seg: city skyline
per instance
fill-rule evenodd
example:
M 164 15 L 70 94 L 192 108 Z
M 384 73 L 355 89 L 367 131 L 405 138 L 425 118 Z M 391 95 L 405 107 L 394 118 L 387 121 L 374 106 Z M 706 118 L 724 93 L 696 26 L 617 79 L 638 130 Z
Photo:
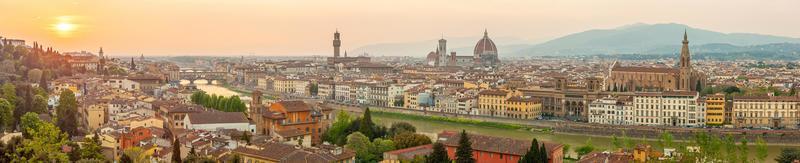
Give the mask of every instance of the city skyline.
M 148 56 L 206 55 L 237 56 L 245 55 L 266 56 L 284 56 L 331 55 L 330 34 L 337 29 L 343 33 L 342 50 L 350 50 L 371 44 L 407 42 L 437 39 L 441 36 L 448 37 L 480 37 L 485 28 L 496 37 L 515 37 L 531 44 L 538 43 L 566 35 L 593 29 L 608 29 L 636 23 L 680 23 L 699 28 L 729 33 L 755 33 L 800 38 L 800 32 L 793 30 L 800 26 L 800 22 L 784 20 L 783 16 L 800 14 L 791 7 L 799 4 L 795 1 L 739 2 L 707 1 L 690 3 L 621 1 L 593 2 L 548 2 L 544 1 L 460 2 L 449 1 L 435 2 L 414 1 L 398 3 L 346 1 L 305 3 L 301 2 L 249 1 L 228 2 L 219 5 L 213 1 L 179 1 L 136 3 L 125 2 L 59 1 L 0 1 L 0 10 L 17 13 L 14 17 L 0 18 L 0 23 L 13 24 L 0 27 L 4 37 L 25 39 L 47 45 L 56 45 L 61 51 L 94 51 L 103 46 L 110 56 L 137 56 L 142 53 Z M 748 13 L 739 11 L 742 6 L 753 6 Z

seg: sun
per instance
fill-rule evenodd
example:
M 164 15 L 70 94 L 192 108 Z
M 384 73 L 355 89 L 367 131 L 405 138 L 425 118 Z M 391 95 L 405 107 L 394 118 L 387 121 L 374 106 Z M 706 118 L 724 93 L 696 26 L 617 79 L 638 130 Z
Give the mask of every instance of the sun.
M 67 38 L 72 37 L 75 33 L 77 29 L 78 31 L 79 25 L 75 23 L 74 24 L 75 18 L 74 16 L 57 16 L 59 17 L 55 17 L 55 22 L 52 23 L 54 24 L 50 24 L 50 30 L 51 30 L 58 36 L 63 38 Z
M 59 31 L 60 32 L 70 32 L 74 30 L 75 30 L 75 24 L 74 24 L 67 22 L 60 22 L 55 25 L 55 30 Z

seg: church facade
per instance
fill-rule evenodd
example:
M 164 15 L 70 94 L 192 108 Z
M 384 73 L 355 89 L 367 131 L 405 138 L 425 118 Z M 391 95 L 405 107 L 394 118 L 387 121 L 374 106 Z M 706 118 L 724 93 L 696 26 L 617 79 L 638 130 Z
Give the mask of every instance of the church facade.
M 621 66 L 618 62 L 614 62 L 609 69 L 609 73 L 605 80 L 604 90 L 614 92 L 647 92 L 670 91 L 678 90 L 689 91 L 699 91 L 705 85 L 706 81 L 705 75 L 693 69 L 691 63 L 691 56 L 688 47 L 688 38 L 685 32 L 683 39 L 679 65 L 675 68 L 634 67 Z

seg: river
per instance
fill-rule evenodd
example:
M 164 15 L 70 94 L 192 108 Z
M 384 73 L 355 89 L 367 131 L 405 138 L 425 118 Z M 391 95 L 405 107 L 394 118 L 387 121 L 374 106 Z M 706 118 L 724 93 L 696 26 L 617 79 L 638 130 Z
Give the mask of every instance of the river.
M 204 91 L 208 94 L 214 94 L 229 97 L 234 95 L 238 95 L 239 96 L 241 100 L 245 102 L 245 104 L 249 105 L 249 101 L 252 99 L 248 96 L 250 95 L 240 93 L 227 88 L 222 86 L 215 82 L 211 83 L 213 84 L 207 84 L 209 83 L 205 80 L 197 80 L 193 83 L 196 85 L 197 89 Z M 181 80 L 180 84 L 183 85 L 188 85 L 190 81 L 186 80 Z

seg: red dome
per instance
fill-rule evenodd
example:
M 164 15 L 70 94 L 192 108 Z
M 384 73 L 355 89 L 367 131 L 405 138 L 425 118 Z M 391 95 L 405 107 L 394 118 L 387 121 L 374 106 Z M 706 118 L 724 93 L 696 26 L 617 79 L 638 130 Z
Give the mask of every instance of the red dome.
M 479 40 L 475 46 L 474 50 L 474 54 L 476 57 L 483 54 L 497 54 L 497 50 L 495 45 L 492 40 L 488 37 L 488 32 L 485 32 L 483 38 Z

